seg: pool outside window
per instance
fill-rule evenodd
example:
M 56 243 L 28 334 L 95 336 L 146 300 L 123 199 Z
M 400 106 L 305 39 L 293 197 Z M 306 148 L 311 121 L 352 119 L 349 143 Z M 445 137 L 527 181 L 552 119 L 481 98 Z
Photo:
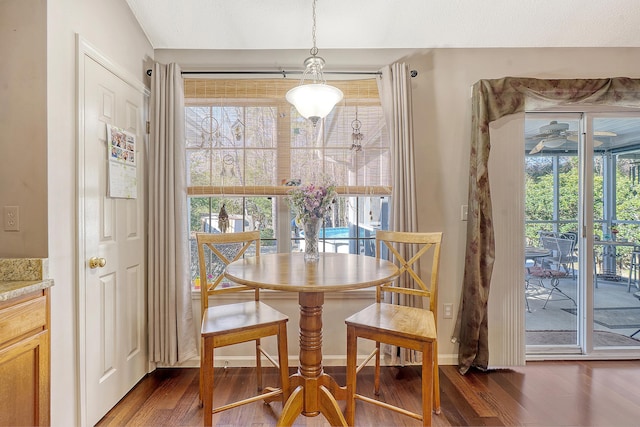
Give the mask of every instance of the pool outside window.
M 197 248 L 195 242 L 195 232 L 219 233 L 218 216 L 223 204 L 229 217 L 229 232 L 260 230 L 262 253 L 270 253 L 291 251 L 296 252 L 304 251 L 304 232 L 295 222 L 293 212 L 277 204 L 282 203 L 286 206 L 283 196 L 267 196 L 263 197 L 189 197 L 190 239 L 190 264 L 192 288 L 199 289 Z M 375 256 L 375 230 L 380 229 L 388 229 L 389 196 L 368 196 L 341 196 L 337 198 L 330 212 L 324 219 L 324 225 L 319 235 L 321 252 L 349 253 Z M 290 230 L 289 237 L 285 231 L 284 238 L 278 238 L 280 226 Z M 278 218 L 278 211 L 290 213 L 288 218 Z

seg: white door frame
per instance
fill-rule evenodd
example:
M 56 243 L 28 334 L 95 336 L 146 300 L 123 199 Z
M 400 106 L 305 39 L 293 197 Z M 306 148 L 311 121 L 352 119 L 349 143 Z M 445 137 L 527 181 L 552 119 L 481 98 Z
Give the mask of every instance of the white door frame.
M 85 345 L 85 327 L 86 323 L 85 310 L 85 270 L 87 261 L 84 257 L 85 252 L 84 213 L 83 189 L 85 185 L 84 166 L 84 157 L 85 95 L 84 89 L 85 83 L 85 59 L 93 60 L 107 69 L 119 78 L 144 95 L 147 99 L 144 108 L 145 120 L 148 115 L 148 99 L 150 95 L 150 91 L 145 85 L 129 72 L 112 61 L 91 45 L 78 34 L 76 34 L 76 84 L 77 126 L 76 130 L 77 150 L 77 159 L 76 172 L 77 176 L 76 199 L 77 209 L 76 272 L 77 294 L 76 319 L 77 323 L 75 343 L 77 354 L 77 374 L 79 389 L 79 398 L 78 415 L 81 425 L 87 425 L 86 379 L 86 355 L 82 350 Z

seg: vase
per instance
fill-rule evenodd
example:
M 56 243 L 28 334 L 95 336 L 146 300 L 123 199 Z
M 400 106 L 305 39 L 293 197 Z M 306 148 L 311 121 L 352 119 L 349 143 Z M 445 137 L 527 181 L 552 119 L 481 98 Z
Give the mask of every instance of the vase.
M 320 218 L 312 218 L 307 220 L 303 223 L 303 227 L 305 243 L 305 249 L 304 260 L 308 262 L 315 262 L 319 260 L 319 254 L 318 237 L 322 221 Z

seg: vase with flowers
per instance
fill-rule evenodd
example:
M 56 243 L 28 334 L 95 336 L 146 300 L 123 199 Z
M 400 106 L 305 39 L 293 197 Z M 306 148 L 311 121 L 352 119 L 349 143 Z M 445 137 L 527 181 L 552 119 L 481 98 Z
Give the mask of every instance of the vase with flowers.
M 306 184 L 293 189 L 288 192 L 287 200 L 295 215 L 295 221 L 303 230 L 305 242 L 305 261 L 315 261 L 319 260 L 319 256 L 318 235 L 325 216 L 331 208 L 333 201 L 337 195 L 334 184 Z

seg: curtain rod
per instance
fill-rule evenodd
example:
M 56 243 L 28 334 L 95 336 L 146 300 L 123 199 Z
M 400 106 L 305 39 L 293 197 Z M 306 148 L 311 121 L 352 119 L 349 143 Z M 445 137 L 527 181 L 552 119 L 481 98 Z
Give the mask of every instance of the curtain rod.
M 287 74 L 303 74 L 303 71 L 287 71 L 284 70 L 280 71 L 182 71 L 181 74 L 184 75 L 213 74 L 241 74 L 245 75 L 258 74 L 271 74 L 273 75 L 278 74 L 286 78 Z M 371 72 L 345 71 L 336 71 L 332 72 L 325 72 L 325 74 L 348 75 L 382 75 L 380 71 Z M 410 75 L 415 78 L 419 73 L 415 70 L 411 70 Z M 148 77 L 152 75 L 152 70 L 148 68 L 147 73 Z

